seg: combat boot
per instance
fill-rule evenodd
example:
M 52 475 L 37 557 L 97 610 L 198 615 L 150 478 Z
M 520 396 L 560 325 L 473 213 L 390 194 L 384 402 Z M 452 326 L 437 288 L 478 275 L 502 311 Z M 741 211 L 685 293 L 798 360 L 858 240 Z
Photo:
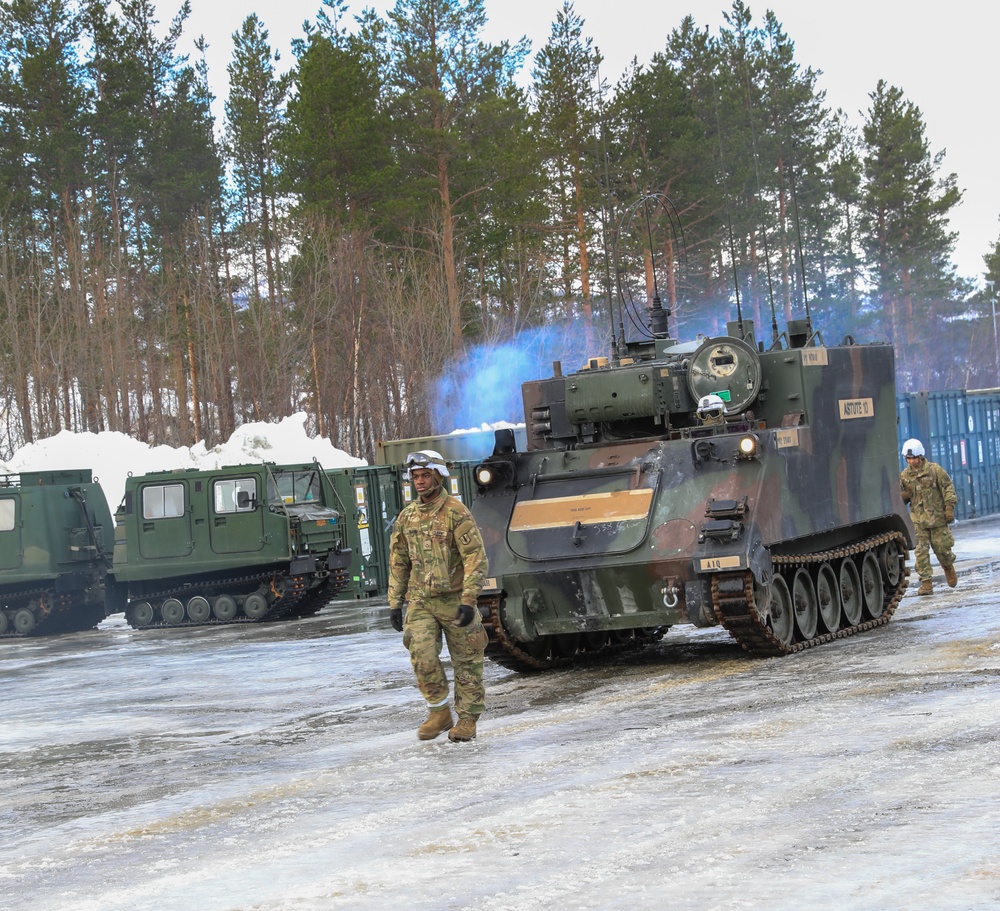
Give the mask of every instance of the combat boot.
M 427 740 L 434 739 L 440 734 L 453 728 L 453 719 L 449 706 L 443 708 L 431 710 L 426 721 L 418 728 L 417 735 L 420 740 Z
M 948 586 L 953 588 L 957 586 L 958 580 L 957 574 L 952 564 L 948 566 L 942 566 Z
M 449 731 L 449 739 L 453 742 L 463 742 L 470 741 L 476 737 L 476 732 L 477 716 L 473 715 L 464 715 L 460 716 L 458 724 Z
M 933 590 L 932 581 L 929 579 L 922 580 L 919 588 L 916 594 L 921 596 L 933 594 Z

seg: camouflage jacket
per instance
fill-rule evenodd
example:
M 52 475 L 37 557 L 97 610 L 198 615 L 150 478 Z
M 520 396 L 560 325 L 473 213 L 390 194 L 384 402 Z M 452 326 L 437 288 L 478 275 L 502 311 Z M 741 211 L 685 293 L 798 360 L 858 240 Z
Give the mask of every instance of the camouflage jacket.
M 900 479 L 901 491 L 904 501 L 909 503 L 911 519 L 915 526 L 930 528 L 947 524 L 945 510 L 949 505 L 953 511 L 958 499 L 952 480 L 946 471 L 939 465 L 924 459 L 918 467 L 908 467 L 901 472 Z
M 461 594 L 461 604 L 475 605 L 484 584 L 488 569 L 488 562 L 480 532 L 469 510 L 461 501 L 443 491 L 433 500 L 425 504 L 416 498 L 399 513 L 390 539 L 388 600 L 391 608 L 399 608 L 406 600 L 416 600 L 442 594 Z

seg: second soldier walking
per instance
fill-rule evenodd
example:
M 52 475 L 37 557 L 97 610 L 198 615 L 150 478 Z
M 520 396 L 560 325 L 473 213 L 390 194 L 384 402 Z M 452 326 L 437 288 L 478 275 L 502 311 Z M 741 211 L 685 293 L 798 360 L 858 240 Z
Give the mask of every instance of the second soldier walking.
M 903 444 L 902 453 L 908 465 L 900 474 L 902 500 L 909 505 L 910 514 L 916 533 L 915 568 L 920 579 L 919 595 L 931 595 L 933 591 L 930 552 L 932 548 L 939 561 L 948 585 L 955 588 L 958 580 L 955 570 L 954 538 L 949 526 L 953 522 L 957 496 L 952 480 L 943 467 L 926 459 L 923 443 L 916 439 L 909 439 Z

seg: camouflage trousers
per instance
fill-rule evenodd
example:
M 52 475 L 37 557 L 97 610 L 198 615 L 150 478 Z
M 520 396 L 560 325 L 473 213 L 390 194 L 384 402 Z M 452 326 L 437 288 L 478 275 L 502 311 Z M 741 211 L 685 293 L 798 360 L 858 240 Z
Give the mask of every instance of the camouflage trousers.
M 450 595 L 409 602 L 406 610 L 403 642 L 408 649 L 419 689 L 431 708 L 448 703 L 449 685 L 440 657 L 442 649 L 442 635 L 447 644 L 454 675 L 455 707 L 459 715 L 477 715 L 483 712 L 485 705 L 485 689 L 483 681 L 484 652 L 487 644 L 487 636 L 477 609 L 474 613 L 473 620 L 467 627 L 458 627 L 453 622 L 461 601 L 459 595 Z
M 914 551 L 915 559 L 915 569 L 920 580 L 930 580 L 933 576 L 930 559 L 930 549 L 933 548 L 934 553 L 942 567 L 951 566 L 955 563 L 955 556 L 953 550 L 954 538 L 949 526 L 947 524 L 931 527 L 915 526 L 916 539 Z

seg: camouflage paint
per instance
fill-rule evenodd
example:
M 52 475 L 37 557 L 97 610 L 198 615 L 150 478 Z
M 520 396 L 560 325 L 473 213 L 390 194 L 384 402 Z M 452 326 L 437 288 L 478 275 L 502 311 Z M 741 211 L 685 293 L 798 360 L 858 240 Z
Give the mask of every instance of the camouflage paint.
M 893 350 L 888 345 L 811 345 L 758 352 L 752 346 L 752 329 L 731 345 L 727 337 L 682 346 L 661 338 L 615 363 L 523 386 L 529 449 L 486 459 L 503 480 L 479 491 L 472 508 L 486 545 L 491 572 L 483 595 L 500 595 L 501 617 L 508 636 L 524 644 L 549 635 L 717 622 L 711 608 L 711 580 L 718 573 L 748 570 L 759 585 L 771 582 L 772 556 L 823 551 L 884 531 L 899 531 L 910 548 L 914 535 L 899 495 Z M 698 395 L 717 392 L 740 409 L 721 427 L 700 427 L 693 415 Z M 739 440 L 755 436 L 759 449 L 752 459 L 738 456 Z

